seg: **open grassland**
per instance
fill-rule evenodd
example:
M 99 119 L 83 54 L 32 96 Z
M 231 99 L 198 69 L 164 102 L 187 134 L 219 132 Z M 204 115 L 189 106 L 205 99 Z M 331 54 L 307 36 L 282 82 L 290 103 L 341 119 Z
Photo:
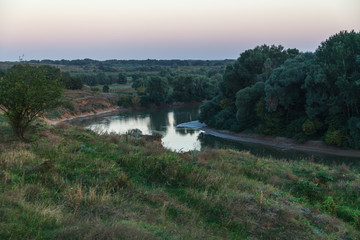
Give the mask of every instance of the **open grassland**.
M 200 152 L 176 153 L 164 149 L 160 142 L 148 140 L 140 136 L 119 135 L 113 134 L 101 135 L 62 123 L 56 126 L 50 126 L 37 122 L 26 137 L 27 142 L 20 142 L 13 137 L 9 128 L 4 122 L 0 123 L 0 239 L 360 239 L 360 169 L 343 165 L 330 167 L 309 161 L 289 161 L 270 158 L 258 158 L 246 152 L 210 149 Z

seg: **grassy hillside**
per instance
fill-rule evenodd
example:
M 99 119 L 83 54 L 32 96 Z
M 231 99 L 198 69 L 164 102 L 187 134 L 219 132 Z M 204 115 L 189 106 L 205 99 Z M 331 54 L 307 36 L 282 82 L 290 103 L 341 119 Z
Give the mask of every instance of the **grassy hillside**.
M 360 239 L 360 170 L 345 165 L 337 166 L 327 166 L 314 163 L 309 160 L 300 161 L 290 161 L 268 158 L 257 158 L 248 153 L 231 150 L 207 150 L 200 152 L 176 153 L 164 149 L 159 141 L 149 141 L 150 137 L 122 135 L 100 135 L 64 124 L 53 126 L 36 123 L 27 137 L 27 142 L 20 142 L 12 137 L 9 127 L 0 121 L 0 239 L 290 239 Z

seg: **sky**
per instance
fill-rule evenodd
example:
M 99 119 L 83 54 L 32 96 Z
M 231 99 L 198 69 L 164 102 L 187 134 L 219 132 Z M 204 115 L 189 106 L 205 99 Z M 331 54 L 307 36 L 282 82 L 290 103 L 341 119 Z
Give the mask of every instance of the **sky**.
M 236 59 L 245 50 L 264 44 L 282 45 L 286 48 L 296 48 L 302 51 L 315 51 L 321 42 L 342 30 L 360 30 L 360 0 L 167 0 L 0 0 L 0 61 L 17 61 L 21 55 L 23 60 L 40 59 L 81 59 L 88 58 L 101 60 L 112 59 L 207 59 L 211 60 Z

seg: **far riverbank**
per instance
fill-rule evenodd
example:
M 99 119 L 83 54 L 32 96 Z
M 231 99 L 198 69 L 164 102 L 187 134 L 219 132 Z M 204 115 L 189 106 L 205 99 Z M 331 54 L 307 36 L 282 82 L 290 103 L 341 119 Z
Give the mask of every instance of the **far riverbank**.
M 308 153 L 321 154 L 325 155 L 334 156 L 356 158 L 360 158 L 360 150 L 348 149 L 350 150 L 343 149 L 336 147 L 327 145 L 321 141 L 309 141 L 305 143 L 299 143 L 291 139 L 283 137 L 275 137 L 263 136 L 255 134 L 249 134 L 237 133 L 231 132 L 227 130 L 220 130 L 208 127 L 206 124 L 201 123 L 198 121 L 188 122 L 177 125 L 177 127 L 182 127 L 198 129 L 202 130 L 206 134 L 221 138 L 239 142 L 257 144 L 273 147 L 283 150 L 292 150 L 304 152 Z

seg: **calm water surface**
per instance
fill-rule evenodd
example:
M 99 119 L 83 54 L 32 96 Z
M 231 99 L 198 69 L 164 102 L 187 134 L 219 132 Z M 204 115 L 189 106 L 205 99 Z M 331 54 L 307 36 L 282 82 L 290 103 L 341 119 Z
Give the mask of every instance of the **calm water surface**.
M 164 146 L 175 151 L 179 151 L 202 150 L 206 148 L 232 148 L 249 151 L 254 155 L 290 159 L 309 159 L 322 162 L 339 164 L 343 162 L 358 166 L 360 165 L 360 159 L 329 156 L 324 155 L 299 152 L 291 150 L 283 150 L 271 147 L 263 146 L 255 144 L 241 143 L 223 139 L 205 134 L 201 130 L 197 130 L 184 128 L 176 128 L 177 124 L 196 120 L 199 112 L 198 106 L 186 106 L 169 109 L 157 109 L 137 111 L 132 111 L 120 113 L 116 115 L 95 117 L 90 119 L 82 119 L 72 122 L 76 125 L 80 125 L 98 132 L 108 132 L 125 133 L 132 129 L 137 129 L 141 130 L 143 134 L 152 134 L 155 132 L 159 132 L 164 136 L 162 140 Z

